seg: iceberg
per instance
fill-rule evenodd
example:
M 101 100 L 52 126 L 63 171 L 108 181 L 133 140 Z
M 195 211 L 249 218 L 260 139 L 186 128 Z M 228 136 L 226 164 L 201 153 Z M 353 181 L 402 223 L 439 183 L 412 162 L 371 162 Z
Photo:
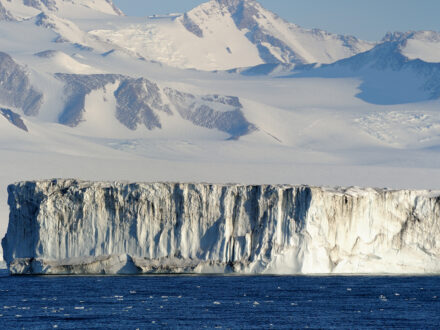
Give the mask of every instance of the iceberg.
M 42 181 L 16 183 L 8 187 L 10 214 L 8 230 L 2 242 L 4 257 L 11 274 L 89 274 L 212 273 L 264 274 L 440 274 L 440 192 L 362 188 L 337 188 L 282 185 L 92 182 L 69 179 L 55 179 Z

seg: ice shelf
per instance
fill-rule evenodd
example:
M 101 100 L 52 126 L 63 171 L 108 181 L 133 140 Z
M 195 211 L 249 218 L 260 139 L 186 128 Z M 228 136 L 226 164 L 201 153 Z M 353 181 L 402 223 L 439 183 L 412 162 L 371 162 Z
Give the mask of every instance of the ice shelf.
M 10 213 L 8 231 L 2 242 L 4 257 L 12 274 L 123 274 L 178 273 L 303 274 L 440 274 L 440 193 L 429 191 L 392 190 L 364 188 L 335 188 L 283 185 L 267 185 L 159 183 L 89 182 L 70 179 L 23 182 L 8 186 Z

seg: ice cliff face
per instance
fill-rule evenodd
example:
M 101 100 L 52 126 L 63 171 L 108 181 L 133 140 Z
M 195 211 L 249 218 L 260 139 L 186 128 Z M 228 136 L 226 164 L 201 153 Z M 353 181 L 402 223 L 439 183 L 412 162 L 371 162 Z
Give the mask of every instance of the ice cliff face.
M 38 182 L 24 182 L 9 186 L 10 221 L 7 234 L 2 242 L 4 257 L 12 274 L 155 273 L 208 273 L 217 272 L 295 274 L 329 273 L 440 273 L 440 244 L 437 238 L 440 233 L 440 194 L 424 191 L 395 191 L 368 189 L 331 189 L 303 186 L 259 186 L 157 183 L 148 184 L 96 183 L 71 180 L 53 180 Z

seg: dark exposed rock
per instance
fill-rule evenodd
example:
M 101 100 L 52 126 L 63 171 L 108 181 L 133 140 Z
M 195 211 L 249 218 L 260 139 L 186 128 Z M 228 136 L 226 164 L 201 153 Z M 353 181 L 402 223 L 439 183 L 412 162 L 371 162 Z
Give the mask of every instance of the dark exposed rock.
M 256 129 L 255 127 L 246 120 L 241 110 L 237 109 L 225 112 L 216 111 L 208 106 L 207 105 L 195 106 L 194 107 L 186 110 L 188 111 L 182 111 L 182 116 L 196 125 L 199 126 L 212 129 L 217 129 L 229 133 L 233 137 L 243 136 Z
M 52 11 L 54 11 L 58 10 L 58 8 L 56 4 L 56 1 L 52 0 L 23 0 L 23 4 L 27 6 L 35 8 L 39 10 L 43 10 L 48 9 Z
M 232 106 L 232 107 L 243 108 L 243 107 L 238 97 L 232 96 L 225 96 L 219 95 L 213 94 L 215 95 L 209 95 L 203 96 L 200 98 L 204 101 L 212 102 L 216 102 L 222 104 Z
M 112 0 L 104 0 L 111 5 L 115 13 L 120 16 L 124 16 L 124 13 L 114 4 Z
M 59 123 L 72 127 L 77 126 L 83 119 L 83 115 L 85 111 L 85 99 L 92 91 L 100 89 L 111 83 L 115 83 L 116 81 L 121 79 L 122 76 L 109 74 L 84 75 L 66 74 L 56 74 L 56 77 L 66 83 L 65 87 L 66 103 L 64 108 L 59 118 Z
M 168 88 L 161 89 L 158 85 L 144 78 L 137 79 L 120 75 L 102 74 L 90 75 L 56 74 L 57 78 L 65 82 L 66 104 L 59 118 L 60 123 L 74 128 L 84 120 L 85 104 L 86 96 L 95 90 L 103 89 L 109 84 L 120 83 L 114 94 L 116 101 L 116 118 L 129 129 L 136 130 L 141 124 L 150 130 L 162 127 L 159 114 L 173 115 L 172 108 L 176 109 L 178 113 L 183 119 L 191 121 L 195 125 L 211 129 L 216 129 L 228 133 L 233 137 L 238 137 L 256 130 L 255 126 L 247 121 L 242 111 L 243 106 L 237 96 L 208 95 L 198 96 Z
M 239 29 L 253 29 L 258 25 L 254 17 L 260 15 L 256 7 L 255 8 L 256 1 L 230 0 L 217 0 L 220 4 L 227 7 L 228 11 L 232 14 L 232 18 L 233 18 L 236 24 Z
M 1 108 L 0 109 L 0 114 L 4 117 L 12 124 L 18 128 L 24 131 L 28 132 L 28 128 L 27 127 L 23 121 L 20 115 L 16 113 L 9 109 Z
M 30 7 L 43 11 L 47 10 L 54 11 L 58 11 L 57 1 L 55 0 L 23 0 L 23 4 Z M 116 14 L 121 16 L 124 15 L 123 13 L 120 9 L 116 7 L 112 1 L 113 0 L 105 0 L 112 8 L 115 13 Z M 73 0 L 69 0 L 69 2 L 74 2 Z M 65 1 L 67 0 L 62 0 Z
M 67 99 L 65 107 L 59 118 L 59 123 L 73 127 L 77 126 L 83 119 L 83 115 L 85 111 L 85 99 L 92 91 L 104 88 L 106 85 L 115 83 L 119 81 L 119 85 L 114 94 L 117 102 L 116 116 L 119 121 L 127 127 L 133 130 L 137 129 L 139 124 L 144 124 L 148 129 L 161 128 L 161 124 L 155 111 L 161 111 L 168 114 L 172 114 L 168 105 L 163 103 L 161 96 L 159 87 L 146 79 L 136 79 L 120 75 L 107 75 L 103 74 L 87 75 L 57 74 L 58 78 L 66 83 L 65 88 L 65 92 Z
M 182 23 L 187 30 L 195 35 L 200 38 L 204 37 L 203 36 L 203 30 L 189 17 L 187 13 L 185 13 L 182 20 Z
M 117 102 L 117 111 L 116 115 L 119 121 L 130 129 L 135 130 L 139 124 L 143 124 L 149 129 L 160 128 L 162 127 L 159 119 L 155 112 L 155 110 L 167 113 L 168 115 L 172 114 L 168 104 L 164 104 L 159 87 L 155 84 L 146 79 L 141 78 L 139 79 L 125 79 L 120 85 L 115 94 Z
M 26 71 L 11 58 L 8 54 L 0 52 L 0 102 L 7 106 L 9 106 L 22 109 L 25 115 L 33 116 L 37 115 L 42 104 L 43 100 L 43 94 L 38 91 L 32 86 Z
M 167 88 L 163 91 L 168 97 L 181 116 L 185 119 L 190 121 L 195 125 L 211 129 L 217 129 L 221 131 L 229 133 L 234 138 L 248 134 L 257 129 L 254 125 L 247 121 L 242 111 L 242 105 L 237 97 L 210 95 L 202 96 L 199 101 L 194 95 L 183 93 L 173 89 Z M 217 110 L 218 105 L 227 106 L 226 109 Z
M 0 21 L 13 21 L 15 20 L 12 14 L 0 3 Z
M 49 29 L 56 29 L 56 26 L 54 22 L 46 13 L 43 12 L 36 16 L 35 24 L 38 26 L 43 27 Z
M 33 54 L 37 57 L 44 58 L 52 58 L 58 54 L 59 52 L 55 50 L 47 50 L 45 51 L 40 52 Z

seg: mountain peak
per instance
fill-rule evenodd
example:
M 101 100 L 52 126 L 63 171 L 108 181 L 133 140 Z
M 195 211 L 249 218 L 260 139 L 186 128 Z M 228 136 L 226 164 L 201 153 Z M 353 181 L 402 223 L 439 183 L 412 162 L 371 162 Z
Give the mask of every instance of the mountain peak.
M 319 30 L 307 30 L 286 21 L 271 11 L 266 9 L 257 0 L 210 0 L 188 12 L 181 18 L 181 22 L 188 31 L 200 38 L 208 38 L 216 28 L 219 36 L 225 33 L 226 29 L 229 29 L 228 36 L 225 40 L 225 48 L 231 55 L 237 47 L 229 45 L 232 34 L 240 38 L 244 37 L 257 52 L 256 56 L 260 58 L 260 63 L 280 64 L 278 63 L 293 64 L 328 63 L 371 49 L 374 45 L 349 36 L 341 36 L 332 34 Z M 241 44 L 246 44 L 245 40 L 241 39 Z
M 407 32 L 388 32 L 384 37 L 382 40 L 382 42 L 401 42 L 409 38 L 414 35 L 415 32 L 411 31 Z
M 406 32 L 388 32 L 382 40 L 382 42 L 395 42 L 404 43 L 410 39 L 419 40 L 430 42 L 440 42 L 440 32 L 434 31 L 410 31 Z
M 256 3 L 256 0 L 213 0 L 221 5 L 222 5 L 230 7 L 236 7 L 240 5 L 240 4 L 249 3 Z

